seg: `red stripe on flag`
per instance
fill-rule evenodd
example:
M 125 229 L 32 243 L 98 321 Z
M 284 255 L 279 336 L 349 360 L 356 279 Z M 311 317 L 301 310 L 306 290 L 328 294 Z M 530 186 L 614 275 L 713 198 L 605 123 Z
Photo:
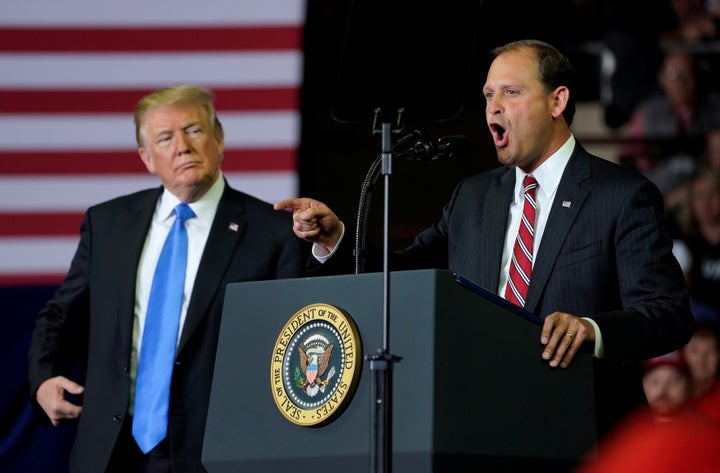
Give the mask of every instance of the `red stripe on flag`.
M 8 151 L 0 152 L 0 175 L 60 175 L 121 174 L 143 174 L 148 173 L 137 153 L 132 151 L 79 151 L 38 152 Z M 226 149 L 223 160 L 222 169 L 227 172 L 292 171 L 297 170 L 297 152 L 295 148 L 263 148 L 261 149 Z
M 115 89 L 93 90 L 24 90 L 2 89 L 0 93 L 0 113 L 115 113 L 119 112 L 132 113 L 138 100 L 152 90 L 121 90 Z M 260 111 L 295 110 L 299 108 L 299 89 L 291 86 L 286 88 L 253 88 L 231 89 L 213 88 L 216 98 L 217 111 Z
M 0 152 L 0 175 L 59 175 L 112 174 L 143 173 L 148 172 L 136 152 L 128 151 L 115 152 L 111 151 L 84 151 L 62 151 L 40 152 L 8 151 Z
M 197 27 L 154 27 L 150 28 L 132 27 L 85 28 L 81 27 L 66 28 L 0 27 L 0 52 L 123 52 L 214 51 L 263 50 L 299 50 L 302 46 L 302 26 L 279 25 L 277 26 Z
M 72 212 L 74 213 L 0 213 L 3 223 L 0 227 L 0 237 L 35 236 L 33 237 L 46 236 L 79 236 L 80 228 L 84 217 L 84 213 Z
M 64 279 L 66 273 L 47 273 L 45 274 L 29 274 L 25 275 L 21 274 L 0 274 L 0 286 L 15 286 L 38 285 L 60 285 Z

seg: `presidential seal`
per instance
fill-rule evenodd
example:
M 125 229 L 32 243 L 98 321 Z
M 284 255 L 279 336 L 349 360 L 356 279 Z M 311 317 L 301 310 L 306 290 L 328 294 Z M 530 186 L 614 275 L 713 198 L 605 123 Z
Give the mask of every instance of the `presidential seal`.
M 328 304 L 319 303 L 306 306 L 295 313 L 282 329 L 273 349 L 270 376 L 272 394 L 278 410 L 292 423 L 303 426 L 320 426 L 333 420 L 349 403 L 356 388 L 361 370 L 362 356 L 361 342 L 357 328 L 349 315 L 339 308 Z

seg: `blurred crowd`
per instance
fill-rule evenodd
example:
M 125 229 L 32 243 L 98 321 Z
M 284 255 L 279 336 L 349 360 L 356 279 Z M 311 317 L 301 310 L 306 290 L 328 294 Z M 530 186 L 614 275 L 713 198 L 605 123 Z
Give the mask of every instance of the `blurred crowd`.
M 647 410 L 639 411 L 625 421 L 617 431 L 609 436 L 578 469 L 578 473 L 628 473 L 642 471 L 651 471 L 655 473 L 711 473 L 720 471 L 720 382 L 717 377 L 720 364 L 720 334 L 717 318 L 706 318 L 707 313 L 697 318 L 695 331 L 690 341 L 681 349 L 656 358 L 646 360 L 643 367 L 643 386 L 648 402 Z
M 637 169 L 656 183 L 664 195 L 675 241 L 675 254 L 685 273 L 691 293 L 694 312 L 700 317 L 717 319 L 720 312 L 720 73 L 720 3 L 716 0 L 666 0 L 674 15 L 674 21 L 666 21 L 655 37 L 655 44 L 651 54 L 656 55 L 653 83 L 646 87 L 644 93 L 636 97 L 632 109 L 622 117 L 616 112 L 610 111 L 611 102 L 606 102 L 606 122 L 622 128 L 619 155 L 621 164 Z
M 575 0 L 576 5 L 604 5 L 609 22 L 602 38 L 605 50 L 601 98 L 606 126 L 616 130 L 619 162 L 644 174 L 657 184 L 664 196 L 675 243 L 675 254 L 686 276 L 691 293 L 694 314 L 701 318 L 720 319 L 720 0 L 663 0 L 655 2 L 635 2 Z
M 644 362 L 643 385 L 648 402 L 648 411 L 640 412 L 603 445 L 597 462 L 590 462 L 580 470 L 584 473 L 618 473 L 636 471 L 705 473 L 720 471 L 720 382 L 718 378 L 720 363 L 720 0 L 664 0 L 660 2 L 635 2 L 641 5 L 610 27 L 604 40 L 610 54 L 605 60 L 606 88 L 602 96 L 606 126 L 619 131 L 619 163 L 634 168 L 655 182 L 664 195 L 675 243 L 674 251 L 687 279 L 696 326 L 692 339 L 680 350 Z M 611 2 L 615 8 L 622 9 L 621 2 Z
M 642 7 L 628 12 L 629 18 L 610 24 L 605 41 L 612 54 L 614 76 L 609 78 L 610 90 L 604 101 L 606 125 L 620 130 L 619 160 L 622 165 L 634 168 L 654 181 L 664 195 L 675 243 L 674 252 L 686 276 L 691 295 L 692 310 L 698 323 L 698 335 L 705 347 L 705 357 L 712 359 L 703 376 L 717 379 L 718 372 L 718 329 L 720 325 L 720 0 L 664 0 L 653 4 L 655 11 L 650 10 L 648 2 L 635 2 Z M 648 362 L 646 375 L 649 379 L 657 369 L 666 370 L 673 365 L 689 377 L 688 397 L 696 398 L 712 389 L 709 379 L 699 380 L 700 369 L 694 350 L 700 342 L 694 338 L 682 352 Z M 651 69 L 648 82 L 642 83 L 645 74 L 638 71 L 638 64 Z M 629 71 L 634 73 L 632 80 L 617 80 Z M 610 2 L 618 10 L 613 13 L 621 16 L 620 2 Z M 656 385 L 648 381 L 647 390 Z M 720 411 L 719 404 L 715 409 L 715 417 Z

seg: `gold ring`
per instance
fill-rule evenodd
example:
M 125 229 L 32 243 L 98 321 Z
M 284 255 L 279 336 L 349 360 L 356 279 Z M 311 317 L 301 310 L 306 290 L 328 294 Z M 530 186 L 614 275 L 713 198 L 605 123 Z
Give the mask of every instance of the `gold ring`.
M 574 335 L 569 332 L 568 331 L 565 335 L 571 338 L 572 340 L 574 337 Z

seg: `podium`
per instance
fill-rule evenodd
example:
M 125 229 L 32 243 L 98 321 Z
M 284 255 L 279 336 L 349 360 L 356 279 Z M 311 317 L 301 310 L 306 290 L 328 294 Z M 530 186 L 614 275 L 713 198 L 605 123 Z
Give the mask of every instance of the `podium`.
M 489 291 L 460 283 L 457 275 L 445 270 L 396 271 L 390 274 L 390 352 L 402 358 L 393 368 L 392 463 L 394 472 L 461 472 L 568 471 L 593 448 L 597 441 L 592 359 L 591 352 L 579 352 L 567 369 L 550 368 L 541 358 L 540 327 L 537 321 Z M 372 396 L 368 363 L 362 364 L 356 390 L 340 415 L 322 426 L 299 426 L 285 419 L 274 402 L 270 379 L 270 367 L 275 343 L 286 322 L 300 309 L 314 303 L 330 304 L 344 310 L 356 324 L 365 354 L 375 353 L 382 345 L 382 273 L 238 283 L 227 286 L 202 458 L 209 473 L 257 471 L 268 473 L 310 468 L 347 473 L 369 472 Z

